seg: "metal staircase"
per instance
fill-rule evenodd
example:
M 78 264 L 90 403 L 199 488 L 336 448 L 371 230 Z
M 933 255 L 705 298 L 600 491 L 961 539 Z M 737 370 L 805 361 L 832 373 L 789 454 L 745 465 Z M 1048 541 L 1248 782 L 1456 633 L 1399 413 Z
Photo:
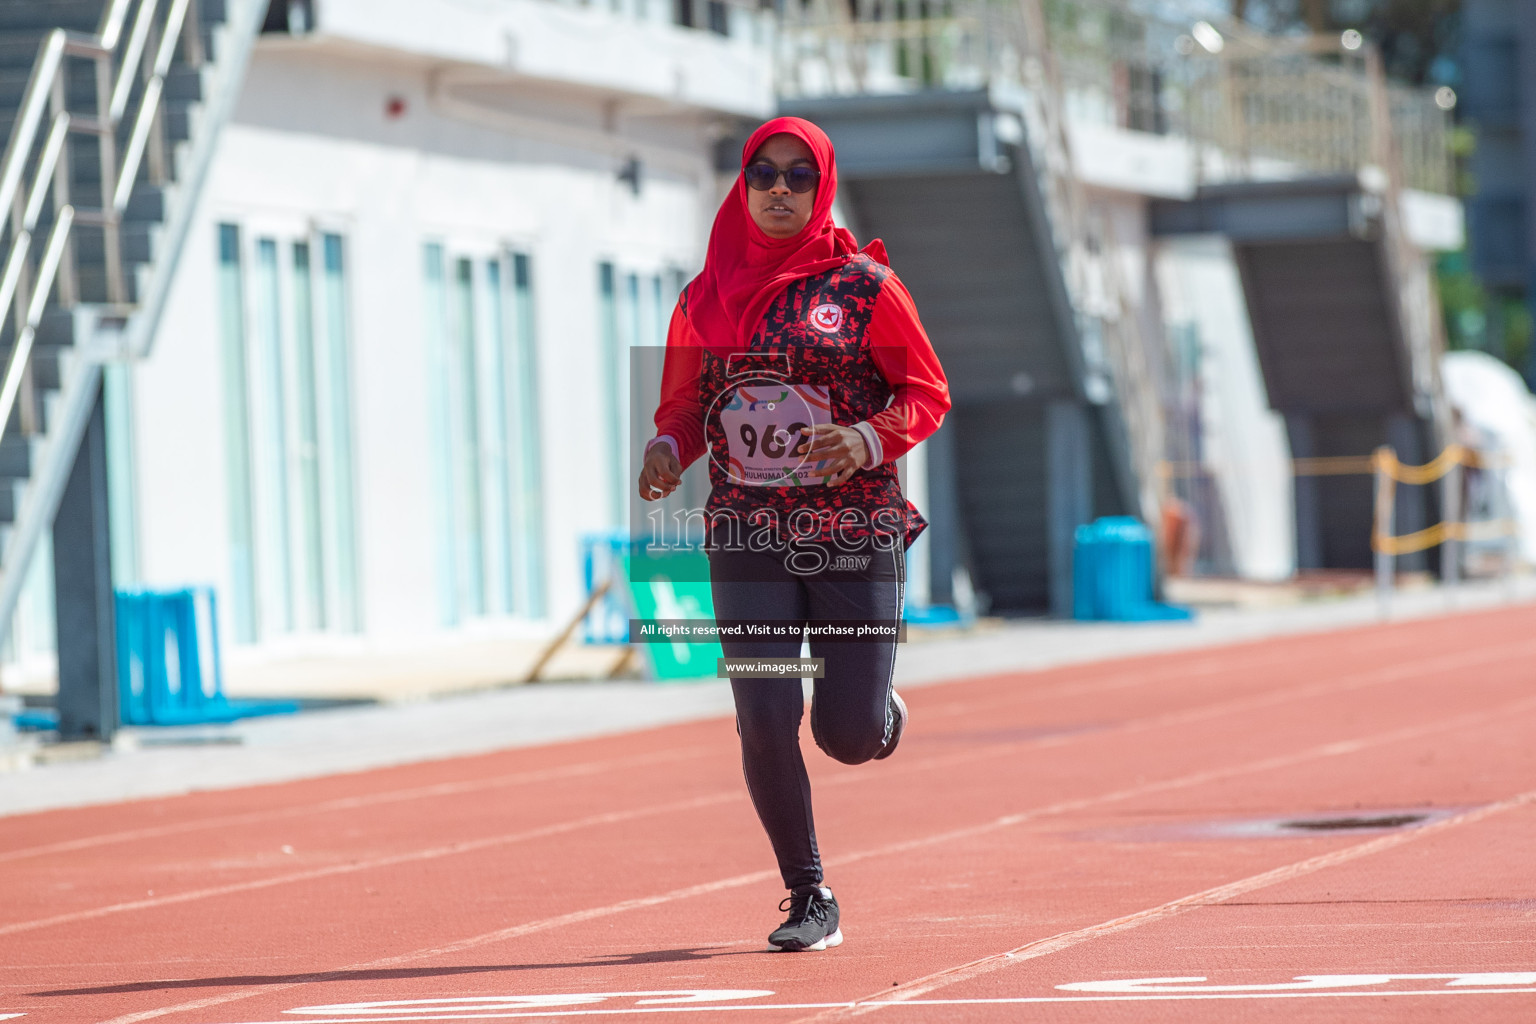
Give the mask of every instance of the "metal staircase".
M 1070 613 L 1072 532 L 1095 515 L 1129 512 L 1156 519 L 1155 465 L 1162 456 L 1162 405 L 1148 355 L 1117 271 L 1118 240 L 1085 203 L 1065 129 L 1062 94 L 1039 0 L 873 4 L 814 0 L 784 8 L 781 109 L 809 116 L 827 130 L 838 147 L 842 193 L 860 233 L 885 238 L 897 271 L 915 296 L 950 380 L 955 405 L 945 427 L 928 443 L 933 599 L 943 602 L 951 564 L 963 565 L 994 610 Z
M 1436 371 L 1444 345 L 1430 263 L 1410 239 L 1403 212 L 1405 188 L 1449 189 L 1449 159 L 1441 123 L 1445 116 L 1428 97 L 1388 83 L 1374 47 L 1361 39 L 1351 50 L 1333 39 L 1285 40 L 1226 61 L 1226 74 L 1201 99 L 1205 108 L 1230 112 L 1209 131 L 1213 143 L 1242 158 L 1242 177 L 1204 186 L 1191 201 L 1156 200 L 1149 211 L 1154 235 L 1223 233 L 1232 244 L 1271 408 L 1284 415 L 1292 454 L 1303 466 L 1338 457 L 1360 456 L 1389 443 L 1407 460 L 1425 462 L 1452 438 L 1448 412 Z M 1308 472 L 1295 478 L 1297 564 L 1300 569 L 1368 569 L 1373 563 L 1370 541 L 1374 502 L 1370 476 Z M 1414 488 L 1397 507 L 1396 533 L 1412 532 L 1433 522 L 1433 495 Z M 1404 565 L 1411 570 L 1427 567 L 1427 556 L 1414 554 Z M 1263 174 L 1251 169 L 1263 160 L 1280 167 Z M 1321 64 L 1312 57 L 1331 54 L 1337 62 Z
M 0 163 L 0 254 L 0 348 L 5 354 L 0 389 L 0 638 L 8 631 L 30 560 L 55 519 L 88 427 L 101 402 L 103 363 L 141 358 L 148 354 L 218 137 L 239 93 L 247 60 L 267 7 L 266 0 L 0 0 L 0 132 L 9 140 Z M 60 651 L 77 641 L 60 621 Z

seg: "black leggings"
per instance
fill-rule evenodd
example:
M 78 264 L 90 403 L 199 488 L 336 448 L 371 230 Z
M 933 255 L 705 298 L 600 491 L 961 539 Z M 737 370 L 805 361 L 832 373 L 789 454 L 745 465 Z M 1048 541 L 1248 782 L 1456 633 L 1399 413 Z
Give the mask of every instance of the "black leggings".
M 820 885 L 823 875 L 815 837 L 810 787 L 798 740 L 804 704 L 801 679 L 732 678 L 732 685 L 746 781 L 752 802 L 772 844 L 786 888 Z M 830 620 L 900 621 L 903 595 L 903 556 L 901 550 L 863 549 L 870 563 L 859 570 L 806 575 L 790 571 L 780 554 L 712 551 L 710 557 L 714 607 L 717 620 L 770 620 L 803 623 Z M 825 659 L 825 676 L 815 680 L 810 729 L 817 745 L 831 757 L 848 765 L 872 760 L 889 742 L 893 725 L 889 707 L 896 647 L 894 640 L 833 641 L 811 637 L 810 656 Z M 799 657 L 801 640 L 746 638 L 722 640 L 723 655 L 733 659 Z

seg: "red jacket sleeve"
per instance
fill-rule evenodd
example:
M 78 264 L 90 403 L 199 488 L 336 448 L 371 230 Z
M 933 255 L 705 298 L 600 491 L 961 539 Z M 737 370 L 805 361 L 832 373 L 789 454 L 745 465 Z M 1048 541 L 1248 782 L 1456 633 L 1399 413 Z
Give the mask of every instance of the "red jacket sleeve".
M 875 364 L 895 392 L 890 406 L 868 420 L 881 445 L 880 461 L 888 462 L 900 457 L 938 429 L 951 405 L 947 379 L 920 321 L 913 300 L 904 285 L 892 274 L 884 283 L 873 312 L 867 335 Z
M 658 437 L 670 437 L 675 443 L 677 456 L 684 469 L 705 452 L 704 412 L 698 398 L 698 383 L 702 367 L 702 350 L 680 303 L 674 309 L 669 326 L 662 378 L 660 402 L 654 417 Z

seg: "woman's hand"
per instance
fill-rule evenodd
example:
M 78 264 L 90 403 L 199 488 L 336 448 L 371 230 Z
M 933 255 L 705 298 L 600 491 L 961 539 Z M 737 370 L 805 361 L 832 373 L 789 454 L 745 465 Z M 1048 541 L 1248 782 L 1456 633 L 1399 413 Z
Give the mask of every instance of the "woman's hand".
M 820 424 L 804 428 L 801 433 L 809 439 L 809 449 L 805 453 L 810 461 L 827 460 L 825 483 L 829 486 L 840 486 L 862 467 L 868 456 L 868 450 L 862 435 L 852 428 L 833 424 Z
M 659 443 L 652 446 L 646 454 L 638 482 L 639 495 L 642 500 L 653 501 L 669 495 L 679 486 L 682 468 L 668 443 Z

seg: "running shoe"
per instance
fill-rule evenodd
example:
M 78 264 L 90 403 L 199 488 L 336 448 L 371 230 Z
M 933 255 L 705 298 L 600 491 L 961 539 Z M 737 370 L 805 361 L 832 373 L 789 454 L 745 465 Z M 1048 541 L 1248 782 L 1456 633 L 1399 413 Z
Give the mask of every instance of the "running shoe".
M 900 741 L 908 716 L 907 708 L 901 697 L 893 689 L 890 694 L 890 704 L 893 721 L 891 736 L 882 750 L 876 754 L 874 759 L 884 759 L 892 754 Z
M 844 939 L 839 927 L 839 907 L 830 889 L 823 887 L 812 887 L 794 891 L 780 903 L 780 911 L 788 911 L 788 919 L 769 936 L 769 943 L 782 951 L 793 952 L 809 950 L 822 950 L 840 945 Z

